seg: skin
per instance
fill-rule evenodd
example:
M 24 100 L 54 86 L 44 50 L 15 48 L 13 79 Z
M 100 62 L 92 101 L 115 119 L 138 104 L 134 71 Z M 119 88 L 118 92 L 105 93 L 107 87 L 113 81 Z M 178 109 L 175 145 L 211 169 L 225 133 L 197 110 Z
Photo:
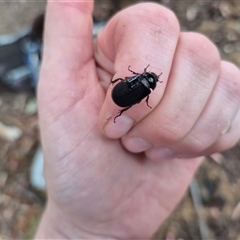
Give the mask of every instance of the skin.
M 239 69 L 231 63 L 221 61 L 216 47 L 205 36 L 195 33 L 180 33 L 178 21 L 173 13 L 160 5 L 149 3 L 139 4 L 126 9 L 114 16 L 92 44 L 92 20 L 93 1 L 73 2 L 54 1 L 48 3 L 45 26 L 44 52 L 38 91 L 40 125 L 45 164 L 45 176 L 47 185 L 48 203 L 36 235 L 36 239 L 81 239 L 148 239 L 169 215 L 182 197 L 194 174 L 205 155 L 231 148 L 240 138 L 240 92 Z M 113 119 L 120 109 L 111 100 L 111 91 L 114 86 L 109 85 L 111 79 L 122 78 L 132 75 L 126 70 L 129 64 L 135 72 L 141 72 L 150 63 L 149 70 L 158 74 L 163 73 L 156 88 L 150 95 L 149 103 L 153 109 L 149 109 L 144 101 L 127 111 L 113 123 Z

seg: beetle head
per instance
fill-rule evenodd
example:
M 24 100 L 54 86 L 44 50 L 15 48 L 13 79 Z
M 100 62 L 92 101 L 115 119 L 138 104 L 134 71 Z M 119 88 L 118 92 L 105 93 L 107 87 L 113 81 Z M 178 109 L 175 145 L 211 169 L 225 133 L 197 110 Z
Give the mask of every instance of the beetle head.
M 147 80 L 149 84 L 151 89 L 154 90 L 156 87 L 156 85 L 158 81 L 158 77 L 155 73 L 151 72 L 149 72 L 147 78 Z

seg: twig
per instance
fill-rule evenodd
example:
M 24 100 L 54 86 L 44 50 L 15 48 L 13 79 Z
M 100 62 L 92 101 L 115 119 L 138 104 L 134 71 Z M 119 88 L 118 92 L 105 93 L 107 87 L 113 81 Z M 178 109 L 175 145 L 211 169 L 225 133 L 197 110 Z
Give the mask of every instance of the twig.
M 199 222 L 199 227 L 201 238 L 202 240 L 209 239 L 209 229 L 206 223 L 206 220 L 204 215 L 202 211 L 203 208 L 202 199 L 198 182 L 196 178 L 193 178 L 193 179 L 190 185 L 190 190 L 192 197 L 194 205 L 194 207 L 198 216 Z

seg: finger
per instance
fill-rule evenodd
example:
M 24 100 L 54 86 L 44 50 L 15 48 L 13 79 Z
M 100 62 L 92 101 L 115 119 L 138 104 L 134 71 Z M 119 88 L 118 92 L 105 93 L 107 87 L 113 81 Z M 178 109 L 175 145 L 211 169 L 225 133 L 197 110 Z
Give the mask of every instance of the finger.
M 207 156 L 213 154 L 213 153 L 222 152 L 229 149 L 233 147 L 239 142 L 240 138 L 240 127 L 239 129 L 240 123 L 240 109 L 239 109 L 231 123 L 228 127 L 228 129 L 226 128 L 228 131 L 221 135 L 212 145 L 205 149 L 201 152 L 193 153 L 188 153 L 179 155 L 179 158 L 183 158 L 184 159 L 189 158 L 193 158 L 201 156 Z
M 44 46 L 44 57 L 54 63 L 57 63 L 59 67 L 67 68 L 72 69 L 78 69 L 91 58 L 93 53 L 92 44 L 92 19 L 93 1 L 81 1 L 77 2 L 63 1 L 58 0 L 53 2 L 49 1 L 47 5 L 46 16 Z M 51 57 L 51 59 L 47 58 Z
M 69 1 L 51 1 L 49 0 L 47 5 L 45 25 L 44 44 L 44 50 L 39 90 L 40 95 L 49 89 L 51 90 L 51 94 L 48 95 L 42 100 L 46 103 L 51 102 L 52 98 L 56 98 L 61 93 L 63 97 L 71 94 L 77 90 L 76 86 L 77 84 L 74 80 L 80 69 L 91 59 L 93 54 L 92 41 L 92 17 L 93 1 L 80 1 L 75 2 Z M 84 69 L 78 76 L 78 80 L 82 79 L 84 74 Z M 82 81 L 82 90 L 85 86 L 83 79 Z
M 216 48 L 207 38 L 202 35 L 194 33 L 181 33 L 178 44 L 167 88 L 164 97 L 156 109 L 139 123 L 122 139 L 125 147 L 130 151 L 137 152 L 146 150 L 147 144 L 154 147 L 162 147 L 165 154 L 171 154 L 169 150 L 164 151 L 166 147 L 177 142 L 185 136 L 187 135 L 199 117 L 210 97 L 218 77 L 220 65 L 220 58 Z M 139 138 L 145 141 L 145 146 L 139 142 Z
M 221 152 L 233 147 L 239 140 L 240 138 L 240 109 L 238 109 L 238 111 L 232 122 L 229 126 L 229 128 L 227 132 L 222 134 L 218 140 L 211 146 L 203 152 L 205 155 L 209 155 L 216 152 Z
M 234 123 L 239 121 L 237 112 L 239 111 L 240 103 L 240 83 L 239 79 L 240 73 L 239 69 L 233 64 L 226 62 L 221 62 L 221 68 L 217 83 L 211 96 L 205 108 L 197 121 L 188 134 L 184 138 L 177 142 L 168 146 L 169 151 L 174 155 L 180 157 L 191 157 L 202 156 L 204 153 L 211 154 L 216 151 L 222 151 L 236 143 L 237 139 L 240 137 L 240 133 L 237 129 L 232 130 L 237 127 L 230 128 L 234 120 Z M 160 152 L 162 148 L 154 148 L 148 151 L 148 157 L 150 154 L 153 159 L 157 159 L 159 150 Z
M 94 71 L 87 71 L 89 65 L 94 63 L 90 60 L 93 54 L 92 41 L 92 17 L 93 1 L 80 1 L 75 2 L 69 1 L 62 1 L 49 1 L 47 5 L 45 24 L 44 41 L 44 47 L 43 58 L 38 89 L 38 97 L 40 116 L 48 116 L 43 124 L 47 126 L 52 124 L 61 115 L 73 106 L 81 99 L 82 99 L 88 86 L 91 85 L 91 80 L 93 80 Z
M 163 83 L 159 84 L 151 95 L 149 103 L 153 109 L 158 103 L 162 97 L 172 62 L 173 57 L 179 34 L 179 27 L 178 22 L 173 13 L 157 4 L 149 3 L 143 3 L 131 7 L 121 12 L 113 18 L 99 36 L 97 42 L 97 52 L 96 56 L 98 64 L 105 68 L 109 72 L 117 72 L 112 79 L 123 78 L 134 75 L 127 70 L 130 64 L 133 71 L 141 73 L 146 66 L 150 65 L 148 70 L 154 72 L 158 75 L 163 71 Z M 100 113 L 100 127 L 108 137 L 115 138 L 119 138 L 129 130 L 135 122 L 146 116 L 152 110 L 147 107 L 145 102 L 143 101 L 138 105 L 125 112 L 117 120 L 114 124 L 113 119 L 121 108 L 114 103 L 111 96 L 111 91 L 114 86 L 110 85 L 107 93 L 106 98 Z M 108 59 L 108 61 L 101 61 L 101 59 Z M 108 62 L 115 62 L 112 65 Z

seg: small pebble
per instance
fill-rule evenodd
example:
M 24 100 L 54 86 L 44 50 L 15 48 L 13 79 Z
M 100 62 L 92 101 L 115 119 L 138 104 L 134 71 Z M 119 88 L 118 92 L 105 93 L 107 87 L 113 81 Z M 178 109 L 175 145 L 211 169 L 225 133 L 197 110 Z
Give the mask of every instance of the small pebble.
M 25 113 L 26 113 L 30 115 L 35 114 L 37 111 L 37 103 L 36 99 L 31 99 L 26 103 L 25 110 L 24 109 Z
M 13 126 L 8 126 L 4 124 L 1 121 L 0 124 L 0 138 L 1 138 L 8 141 L 14 141 L 18 139 L 22 136 L 22 130 L 20 128 Z
M 223 49 L 225 53 L 233 53 L 235 50 L 235 48 L 233 44 L 226 44 Z
M 198 8 L 194 5 L 192 6 L 191 6 L 187 9 L 186 16 L 186 17 L 188 21 L 193 21 L 196 17 L 198 12 Z

